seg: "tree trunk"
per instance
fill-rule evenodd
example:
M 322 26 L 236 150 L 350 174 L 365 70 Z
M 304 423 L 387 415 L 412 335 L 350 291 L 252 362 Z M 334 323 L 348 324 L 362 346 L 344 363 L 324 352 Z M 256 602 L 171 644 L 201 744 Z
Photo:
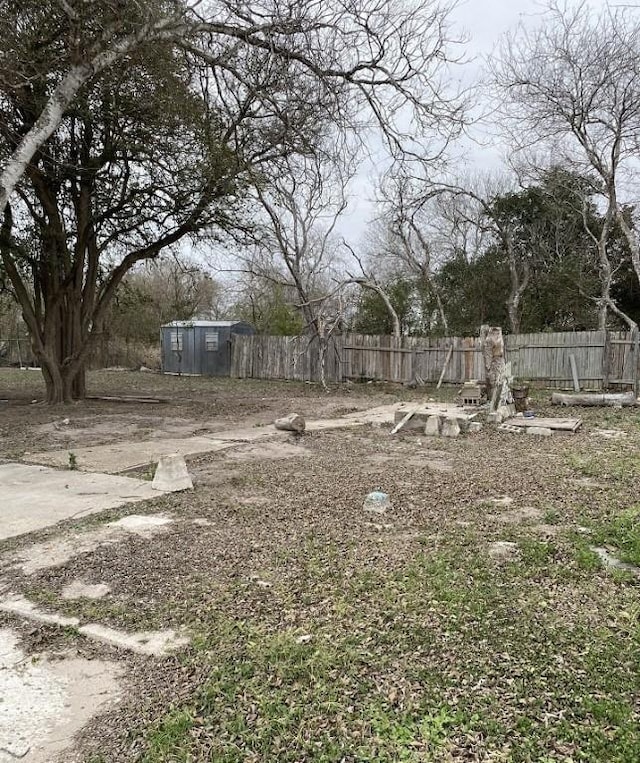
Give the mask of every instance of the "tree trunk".
M 86 371 L 85 364 L 60 364 L 56 358 L 47 353 L 38 357 L 41 367 L 46 390 L 46 404 L 67 404 L 82 399 L 86 396 Z

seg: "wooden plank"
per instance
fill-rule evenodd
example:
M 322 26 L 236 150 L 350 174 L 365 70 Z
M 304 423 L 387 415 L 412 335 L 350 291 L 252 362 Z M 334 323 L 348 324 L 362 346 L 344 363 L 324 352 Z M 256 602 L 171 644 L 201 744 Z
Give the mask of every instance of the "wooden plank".
M 505 421 L 504 424 L 517 427 L 531 427 L 548 428 L 554 430 L 575 432 L 582 424 L 581 419 L 565 418 L 519 418 L 511 418 Z
M 437 384 L 437 389 L 440 389 L 449 363 L 453 352 L 453 346 L 451 346 L 447 354 L 440 376 L 439 380 Z
M 392 429 L 391 434 L 393 435 L 402 430 L 402 429 L 415 414 L 421 406 L 417 406 L 416 408 L 408 412 L 394 428 Z
M 570 353 L 569 358 L 573 380 L 574 388 L 574 392 L 580 392 L 580 384 L 579 380 L 575 355 L 571 354 Z

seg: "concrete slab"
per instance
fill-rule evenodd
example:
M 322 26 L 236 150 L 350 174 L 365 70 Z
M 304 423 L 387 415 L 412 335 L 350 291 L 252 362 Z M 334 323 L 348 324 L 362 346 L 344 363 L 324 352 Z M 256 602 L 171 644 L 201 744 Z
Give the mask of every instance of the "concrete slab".
M 129 633 L 95 623 L 80 626 L 79 632 L 87 637 L 97 641 L 140 654 L 151 656 L 164 656 L 172 653 L 189 643 L 189 638 L 172 629 L 161 631 L 141 631 Z
M 67 760 L 64 750 L 72 743 L 74 735 L 95 715 L 118 701 L 120 697 L 118 684 L 121 674 L 121 668 L 112 663 L 99 660 L 88 660 L 75 657 L 66 657 L 49 660 L 46 655 L 27 656 L 19 647 L 19 639 L 10 629 L 2 629 L 0 633 L 0 698 L 5 701 L 0 701 L 0 763 L 14 763 L 18 759 L 30 763 L 51 763 L 55 760 Z
M 158 497 L 158 492 L 152 490 L 150 482 L 127 477 L 68 470 L 58 470 L 41 466 L 8 463 L 0 465 L 0 484 L 2 491 L 2 500 L 0 506 L 0 540 L 41 529 L 53 525 L 62 520 L 83 516 L 124 505 Z
M 149 631 L 126 632 L 97 623 L 89 623 L 82 625 L 80 619 L 75 617 L 70 618 L 59 614 L 46 612 L 37 607 L 33 602 L 19 595 L 11 595 L 0 602 L 0 610 L 33 622 L 57 625 L 63 627 L 76 627 L 79 633 L 90 639 L 140 654 L 151 656 L 165 656 L 188 644 L 190 639 L 186 636 L 173 629 Z
M 80 580 L 75 580 L 63 588 L 61 592 L 61 598 L 67 600 L 74 600 L 84 598 L 95 600 L 100 599 L 109 594 L 111 590 L 109 585 L 103 583 L 93 584 L 86 583 Z
M 73 451 L 78 469 L 84 471 L 97 471 L 114 474 L 140 468 L 157 462 L 161 456 L 174 454 L 190 456 L 223 451 L 234 447 L 239 443 L 250 443 L 277 436 L 284 437 L 290 436 L 285 432 L 278 432 L 273 425 L 249 428 L 245 427 L 216 432 L 214 437 L 162 438 L 144 441 L 127 441 L 100 446 L 75 448 Z M 307 422 L 307 431 L 311 432 L 339 428 L 359 427 L 369 423 L 391 423 L 398 404 L 392 404 L 349 414 L 344 417 Z M 68 466 L 69 450 L 56 450 L 29 454 L 23 459 L 31 463 L 62 467 Z
M 76 617 L 69 617 L 40 610 L 34 603 L 23 597 L 18 595 L 12 595 L 0 602 L 0 611 L 5 612 L 22 617 L 25 619 L 47 624 L 52 624 L 64 627 L 76 627 L 80 625 L 80 620 Z
M 61 565 L 81 554 L 90 552 L 102 546 L 114 545 L 120 542 L 131 532 L 141 537 L 149 538 L 156 534 L 165 531 L 172 520 L 163 515 L 129 515 L 117 521 L 79 532 L 67 533 L 39 543 L 32 544 L 18 550 L 6 559 L 8 566 L 19 565 L 24 575 L 31 575 L 41 570 Z
M 100 446 L 78 448 L 73 450 L 78 469 L 84 471 L 97 471 L 114 474 L 140 468 L 157 462 L 161 456 L 175 454 L 186 456 L 220 451 L 234 446 L 234 441 L 199 436 L 201 437 L 155 439 L 146 441 L 127 441 Z M 68 464 L 69 450 L 57 450 L 26 455 L 24 460 L 33 463 L 62 467 Z

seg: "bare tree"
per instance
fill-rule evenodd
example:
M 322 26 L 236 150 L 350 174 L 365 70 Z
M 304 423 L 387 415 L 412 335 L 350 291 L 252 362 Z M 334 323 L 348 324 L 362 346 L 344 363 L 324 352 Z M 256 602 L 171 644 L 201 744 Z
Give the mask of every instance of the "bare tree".
M 542 144 L 553 154 L 553 162 L 570 166 L 581 172 L 595 172 L 600 181 L 599 191 L 603 198 L 605 209 L 603 226 L 597 231 L 586 227 L 598 249 L 602 286 L 599 314 L 600 328 L 605 328 L 608 309 L 621 318 L 634 330 L 636 323 L 622 312 L 611 298 L 613 271 L 608 250 L 612 227 L 619 225 L 627 240 L 634 269 L 640 281 L 640 240 L 626 217 L 620 199 L 621 191 L 637 158 L 640 135 L 640 19 L 636 11 L 623 7 L 607 7 L 595 14 L 585 1 L 571 5 L 551 2 L 541 25 L 531 30 L 521 26 L 505 40 L 499 56 L 494 59 L 493 74 L 508 116 L 516 126 L 512 136 L 520 149 Z
M 277 175 L 266 184 L 261 174 L 253 176 L 253 192 L 264 215 L 264 222 L 257 224 L 253 232 L 255 243 L 249 256 L 240 256 L 240 270 L 252 277 L 275 283 L 286 289 L 294 289 L 297 298 L 296 306 L 303 316 L 305 333 L 319 346 L 322 383 L 329 337 L 340 327 L 342 320 L 342 303 L 340 292 L 343 284 L 338 259 L 339 242 L 335 234 L 336 225 L 347 206 L 347 187 L 353 165 L 346 161 L 346 168 L 320 151 L 312 156 L 283 158 L 277 165 Z
M 449 328 L 446 312 L 437 283 L 436 273 L 453 253 L 452 240 L 445 232 L 446 222 L 445 210 L 437 194 L 424 195 L 423 181 L 408 174 L 404 166 L 390 172 L 380 185 L 383 225 L 387 232 L 380 248 L 379 256 L 388 263 L 392 263 L 396 271 L 407 275 L 422 289 L 430 293 L 435 300 L 441 330 L 446 334 Z
M 6 31 L 25 21 L 39 23 L 45 15 L 55 21 L 56 33 L 65 51 L 35 76 L 40 80 L 54 83 L 41 109 L 17 136 L 0 172 L 0 211 L 4 208 L 35 154 L 59 127 L 70 105 L 85 85 L 139 49 L 152 49 L 155 44 L 168 44 L 186 49 L 219 71 L 226 70 L 240 86 L 244 75 L 233 66 L 245 51 L 260 51 L 266 64 L 274 58 L 287 62 L 289 77 L 309 76 L 326 99 L 327 107 L 339 110 L 339 119 L 349 121 L 364 107 L 382 129 L 391 146 L 400 149 L 405 132 L 398 114 L 402 106 L 411 106 L 416 125 L 426 131 L 460 116 L 460 104 L 443 96 L 440 74 L 450 57 L 446 8 L 434 2 L 418 3 L 408 1 L 401 7 L 389 0 L 358 0 L 348 3 L 337 0 L 299 0 L 286 4 L 267 1 L 251 6 L 231 0 L 170 0 L 142 6 L 132 2 L 133 13 L 114 0 L 60 0 L 50 8 L 42 8 L 39 0 L 10 0 L 0 22 Z M 5 79 L 15 86 L 25 85 L 25 74 L 8 68 Z M 346 87 L 352 94 L 348 103 L 339 103 Z
M 363 258 L 359 256 L 350 244 L 343 240 L 343 244 L 348 250 L 358 266 L 361 273 L 354 275 L 347 269 L 347 277 L 344 284 L 354 284 L 377 295 L 382 301 L 390 317 L 393 329 L 393 336 L 399 340 L 402 335 L 400 319 L 387 290 L 384 285 L 375 274 L 372 268 L 367 268 L 363 261 Z
M 263 1 L 253 5 L 221 0 L 154 0 L 143 4 L 130 0 L 67 0 L 45 5 L 37 0 L 8 0 L 0 10 L 0 32 L 3 36 L 5 65 L 0 71 L 0 209 L 3 213 L 0 247 L 3 265 L 20 304 L 45 375 L 49 402 L 67 401 L 84 395 L 84 370 L 93 334 L 124 276 L 136 263 L 152 257 L 186 237 L 197 237 L 237 225 L 238 214 L 220 215 L 220 199 L 239 201 L 249 176 L 260 174 L 265 188 L 283 157 L 312 156 L 327 135 L 377 126 L 394 153 L 415 146 L 403 130 L 410 112 L 417 132 L 446 142 L 459 126 L 460 106 L 447 96 L 442 78 L 448 64 L 447 11 L 436 3 L 407 2 L 400 8 L 389 0 Z M 192 116 L 190 107 L 175 115 L 167 98 L 167 117 L 174 119 L 172 134 L 138 139 L 145 126 L 145 100 L 128 93 L 126 125 L 121 123 L 113 148 L 111 84 L 129 73 L 145 85 L 156 77 L 160 59 L 189 71 L 193 93 L 199 92 L 199 140 L 207 146 L 204 160 L 188 171 L 178 144 L 181 117 Z M 31 223 L 41 239 L 36 257 L 23 238 Z M 152 139 L 168 153 L 146 151 Z

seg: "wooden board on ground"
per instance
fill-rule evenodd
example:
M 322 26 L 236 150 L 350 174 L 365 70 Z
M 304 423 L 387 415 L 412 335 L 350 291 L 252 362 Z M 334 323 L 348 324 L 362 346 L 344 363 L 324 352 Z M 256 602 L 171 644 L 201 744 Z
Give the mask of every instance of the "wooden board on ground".
M 546 428 L 559 431 L 576 432 L 582 424 L 581 419 L 565 418 L 510 418 L 503 423 L 509 426 Z
M 95 396 L 86 396 L 86 400 L 95 400 L 109 402 L 136 403 L 154 404 L 167 403 L 170 401 L 165 398 L 161 398 L 142 396 Z

